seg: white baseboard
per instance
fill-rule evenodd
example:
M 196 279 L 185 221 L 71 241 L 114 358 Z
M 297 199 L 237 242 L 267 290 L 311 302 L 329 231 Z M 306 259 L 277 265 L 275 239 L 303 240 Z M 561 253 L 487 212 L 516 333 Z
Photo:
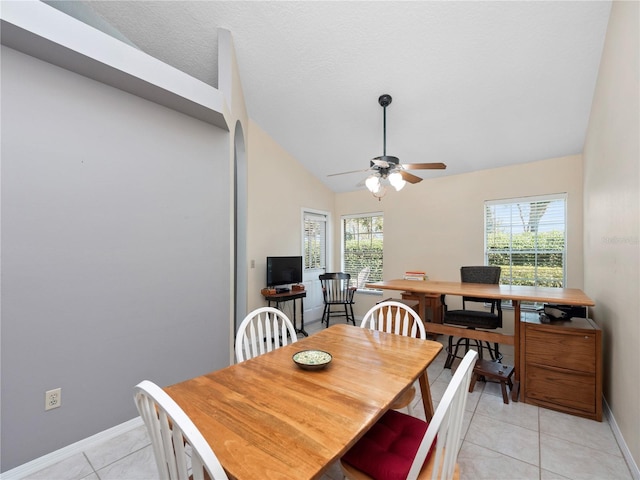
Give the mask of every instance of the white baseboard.
M 17 480 L 41 470 L 77 453 L 82 452 L 102 442 L 118 436 L 139 426 L 144 424 L 140 416 L 84 439 L 26 463 L 4 473 L 0 474 L 0 480 Z M 624 439 L 615 419 L 605 398 L 603 396 L 603 401 L 604 413 L 609 423 L 634 480 L 640 480 L 640 470 L 633 457 Z
M 631 453 L 624 439 L 611 410 L 605 398 L 603 396 L 603 407 L 604 413 L 612 429 L 612 431 L 628 466 L 634 480 L 640 480 L 640 470 Z
M 75 454 L 82 452 L 107 440 L 114 438 L 135 428 L 143 424 L 141 417 L 137 417 L 126 422 L 98 433 L 55 451 L 38 458 L 0 474 L 0 480 L 18 480 L 57 463 Z

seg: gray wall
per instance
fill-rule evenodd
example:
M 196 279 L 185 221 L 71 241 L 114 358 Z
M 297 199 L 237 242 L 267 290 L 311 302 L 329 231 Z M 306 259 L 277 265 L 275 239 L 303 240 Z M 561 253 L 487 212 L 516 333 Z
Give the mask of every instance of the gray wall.
M 1 94 L 2 99 L 1 196 L 2 313 L 1 330 L 1 458 L 4 471 L 137 416 L 131 388 L 144 378 L 164 386 L 229 364 L 230 312 L 230 159 L 229 133 L 131 95 L 2 47 Z M 62 387 L 62 408 L 44 412 L 44 391 Z

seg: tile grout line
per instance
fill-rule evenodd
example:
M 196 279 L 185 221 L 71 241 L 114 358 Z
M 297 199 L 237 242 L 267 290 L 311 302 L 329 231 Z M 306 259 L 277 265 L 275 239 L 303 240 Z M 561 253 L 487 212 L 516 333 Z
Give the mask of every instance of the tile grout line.
M 90 466 L 94 474 L 97 476 L 98 480 L 101 480 L 99 475 L 93 464 L 88 457 L 85 451 L 82 451 L 82 454 L 87 462 Z M 86 478 L 88 476 L 86 476 L 82 478 Z
M 538 408 L 536 412 L 538 431 L 538 446 L 539 450 L 538 455 L 539 459 L 539 470 L 538 472 L 539 476 L 539 480 L 542 480 L 542 446 L 541 437 L 540 412 L 540 408 Z

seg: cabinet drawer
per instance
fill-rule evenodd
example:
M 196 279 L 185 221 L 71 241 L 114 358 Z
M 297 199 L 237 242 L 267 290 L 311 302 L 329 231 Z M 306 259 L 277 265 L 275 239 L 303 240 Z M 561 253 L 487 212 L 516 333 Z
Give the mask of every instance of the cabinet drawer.
M 552 367 L 528 364 L 526 368 L 526 399 L 550 404 L 557 406 L 562 406 L 588 413 L 595 413 L 596 397 L 595 375 L 588 373 L 580 373 L 562 370 Z
M 585 372 L 594 372 L 596 363 L 595 352 L 596 336 L 595 332 L 587 332 L 581 333 L 556 331 L 552 332 L 540 329 L 526 328 L 526 334 L 525 345 L 527 362 L 564 368 Z

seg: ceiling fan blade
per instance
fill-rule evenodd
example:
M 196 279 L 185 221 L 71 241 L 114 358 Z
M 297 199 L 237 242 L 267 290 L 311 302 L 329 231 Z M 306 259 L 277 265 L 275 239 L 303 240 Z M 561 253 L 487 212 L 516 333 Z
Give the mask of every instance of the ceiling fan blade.
M 436 162 L 438 163 L 429 163 L 407 164 L 402 164 L 402 168 L 406 170 L 411 170 L 434 169 L 446 169 L 446 165 L 443 163 Z
M 418 182 L 422 181 L 422 178 L 407 172 L 403 170 L 398 170 L 404 180 L 412 184 L 418 183 Z
M 326 175 L 329 177 L 341 175 L 356 173 L 360 173 L 369 171 L 371 169 L 365 169 L 363 170 L 357 170 L 344 172 L 332 174 Z

